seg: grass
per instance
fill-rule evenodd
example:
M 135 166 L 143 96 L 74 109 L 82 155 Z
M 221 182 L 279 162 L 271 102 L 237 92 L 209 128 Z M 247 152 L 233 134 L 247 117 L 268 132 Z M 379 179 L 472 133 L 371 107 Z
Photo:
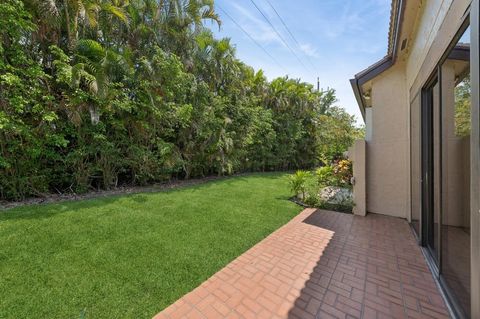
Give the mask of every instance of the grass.
M 82 311 L 86 313 L 85 318 L 149 318 L 201 283 L 235 258 L 289 220 L 301 209 L 288 200 L 289 190 L 286 174 L 269 174 L 256 174 L 209 182 L 205 184 L 157 193 L 148 193 L 63 203 L 20 207 L 0 213 L 0 318 L 80 318 Z

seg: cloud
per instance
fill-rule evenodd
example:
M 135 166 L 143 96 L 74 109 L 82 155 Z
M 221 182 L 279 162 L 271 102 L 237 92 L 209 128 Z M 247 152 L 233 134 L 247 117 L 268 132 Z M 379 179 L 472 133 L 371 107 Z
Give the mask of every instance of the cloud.
M 282 41 L 276 33 L 267 23 L 260 19 L 256 17 L 249 11 L 242 6 L 232 1 L 232 5 L 236 10 L 240 14 L 236 16 L 242 16 L 242 21 L 238 21 L 248 33 L 256 40 L 260 42 L 275 43 L 285 46 Z
M 334 40 L 356 33 L 368 32 L 372 22 L 375 17 L 389 15 L 390 6 L 391 0 L 365 0 L 361 1 L 355 0 L 344 0 L 340 7 L 337 1 L 324 2 L 321 7 L 325 10 L 322 18 L 317 21 L 318 26 L 317 30 L 327 38 Z
M 307 43 L 305 44 L 301 44 L 300 46 L 300 50 L 306 55 L 310 57 L 318 58 L 319 56 L 319 55 L 316 48 L 314 48 L 311 44 Z

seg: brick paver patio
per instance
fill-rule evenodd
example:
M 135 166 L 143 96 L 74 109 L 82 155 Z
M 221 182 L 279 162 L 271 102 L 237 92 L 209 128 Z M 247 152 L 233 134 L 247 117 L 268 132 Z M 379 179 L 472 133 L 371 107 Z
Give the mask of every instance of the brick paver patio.
M 448 318 L 448 312 L 426 264 L 420 249 L 414 239 L 406 220 L 371 214 L 365 217 L 318 210 L 306 209 L 291 221 L 239 257 L 191 292 L 157 315 L 154 319 L 167 318 L 289 318 L 293 319 L 328 318 Z

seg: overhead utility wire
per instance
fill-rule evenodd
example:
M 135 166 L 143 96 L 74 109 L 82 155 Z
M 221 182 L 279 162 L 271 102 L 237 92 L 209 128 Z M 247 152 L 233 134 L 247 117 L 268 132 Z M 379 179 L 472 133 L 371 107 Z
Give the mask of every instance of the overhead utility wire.
M 260 43 L 259 43 L 238 23 L 237 23 L 235 19 L 225 11 L 222 7 L 217 4 L 215 5 L 244 33 L 249 37 L 251 41 L 255 43 L 259 48 L 263 50 L 265 54 L 266 54 L 281 68 L 287 73 L 289 72 L 271 55 Z
M 289 34 L 290 36 L 300 49 L 301 47 L 301 46 L 299 42 L 298 42 L 296 38 L 293 34 L 290 29 L 285 22 L 271 2 L 268 0 L 266 0 L 266 1 L 273 10 Z M 316 70 L 317 70 L 317 68 L 313 63 L 308 55 L 306 55 L 308 61 L 312 67 Z
M 250 0 L 255 7 L 260 13 L 267 22 L 278 36 L 282 42 L 283 42 L 296 58 L 303 67 L 309 72 L 312 71 L 308 69 L 295 52 L 291 47 L 285 40 L 281 34 L 279 33 L 275 27 L 268 18 L 263 12 L 257 5 L 254 0 Z

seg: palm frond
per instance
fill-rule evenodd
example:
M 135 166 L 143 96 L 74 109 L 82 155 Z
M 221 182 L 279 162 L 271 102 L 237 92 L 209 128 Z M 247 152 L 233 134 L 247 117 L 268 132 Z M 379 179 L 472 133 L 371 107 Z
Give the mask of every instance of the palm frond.
M 114 16 L 124 23 L 127 26 L 129 26 L 129 18 L 127 13 L 125 9 L 121 7 L 116 6 L 110 3 L 105 3 L 107 4 L 102 4 L 101 9 L 111 15 Z
M 102 46 L 101 44 L 96 41 L 89 39 L 83 39 L 78 41 L 77 46 L 77 53 L 81 56 L 85 56 L 88 60 L 96 62 L 102 61 L 100 60 L 103 59 L 105 55 L 105 50 Z

